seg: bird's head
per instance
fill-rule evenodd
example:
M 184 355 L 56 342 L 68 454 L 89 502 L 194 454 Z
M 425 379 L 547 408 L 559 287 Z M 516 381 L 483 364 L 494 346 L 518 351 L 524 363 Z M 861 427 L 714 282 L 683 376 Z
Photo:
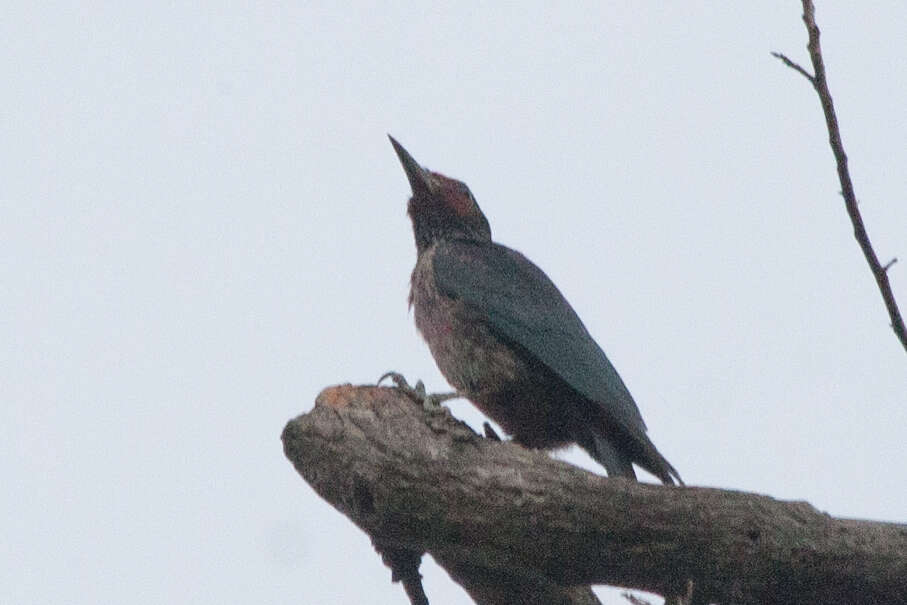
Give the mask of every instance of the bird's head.
M 491 233 L 489 224 L 468 187 L 462 182 L 428 170 L 419 165 L 414 159 L 394 138 L 389 135 L 390 140 L 404 168 L 412 189 L 412 195 L 408 204 L 408 213 L 412 221 L 418 253 L 422 252 L 438 240 L 464 239 L 491 242 Z

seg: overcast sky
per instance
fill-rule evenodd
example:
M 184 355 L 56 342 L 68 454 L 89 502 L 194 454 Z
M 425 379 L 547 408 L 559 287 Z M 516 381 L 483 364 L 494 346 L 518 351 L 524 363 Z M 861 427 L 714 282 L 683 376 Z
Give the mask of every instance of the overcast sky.
M 0 26 L 0 410 L 0 603 L 405 603 L 363 533 L 316 495 L 283 457 L 279 436 L 286 420 L 310 409 L 321 388 L 342 382 L 369 383 L 391 368 L 438 391 L 447 388 L 412 323 L 406 300 L 415 251 L 405 206 L 410 187 L 385 135 L 391 132 L 424 165 L 468 183 L 489 219 L 496 239 L 530 256 L 559 285 L 616 366 L 639 404 L 653 440 L 689 484 L 741 489 L 809 502 L 832 515 L 907 522 L 907 362 L 847 220 L 818 102 L 807 81 L 768 55 L 775 49 L 808 64 L 799 2 L 519 4 L 358 4 L 343 11 L 328 3 L 231 5 L 6 4 Z M 907 47 L 907 2 L 819 2 L 818 13 L 829 77 L 865 222 L 882 261 L 899 256 L 889 275 L 902 308 L 907 307 Z M 465 593 L 427 559 L 424 582 L 433 605 L 469 603 Z M 455 414 L 479 428 L 482 418 L 464 401 L 450 404 Z M 587 458 L 570 450 L 560 456 L 594 468 Z M 614 591 L 602 591 L 606 604 L 622 603 Z

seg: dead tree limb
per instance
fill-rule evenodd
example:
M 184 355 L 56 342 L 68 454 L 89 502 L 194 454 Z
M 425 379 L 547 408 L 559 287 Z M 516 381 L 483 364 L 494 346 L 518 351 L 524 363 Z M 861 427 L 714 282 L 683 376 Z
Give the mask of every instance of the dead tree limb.
M 830 90 L 828 86 L 819 38 L 820 32 L 815 20 L 815 8 L 811 0 L 802 0 L 803 10 L 803 18 L 808 34 L 808 50 L 815 74 L 809 74 L 804 68 L 781 53 L 773 52 L 774 56 L 802 75 L 812 84 L 818 95 L 825 117 L 831 147 L 836 160 L 838 174 L 845 205 L 854 230 L 854 235 L 867 261 L 880 291 L 891 321 L 891 327 L 907 352 L 907 331 L 888 279 L 888 269 L 896 262 L 896 258 L 882 266 L 872 246 L 859 209 L 848 167 L 848 161 L 844 148 Z
M 693 603 L 907 603 L 907 525 L 830 518 L 804 502 L 784 502 L 760 495 L 716 489 L 666 487 L 601 477 L 514 444 L 483 438 L 445 412 L 430 414 L 394 388 L 346 386 L 328 388 L 319 395 L 313 410 L 289 422 L 282 435 L 286 455 L 314 490 L 384 547 L 432 555 L 479 603 L 596 603 L 590 584 L 608 584 L 667 594 L 684 594 L 689 580 L 693 581 Z

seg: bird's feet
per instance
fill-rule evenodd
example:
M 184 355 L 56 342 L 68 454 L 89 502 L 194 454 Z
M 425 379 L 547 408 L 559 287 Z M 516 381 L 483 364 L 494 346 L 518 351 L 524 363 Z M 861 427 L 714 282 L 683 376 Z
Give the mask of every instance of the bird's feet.
M 483 424 L 484 436 L 488 439 L 500 442 L 502 439 L 487 420 Z
M 396 387 L 416 402 L 421 403 L 425 410 L 431 412 L 437 412 L 441 410 L 441 404 L 445 401 L 459 397 L 458 392 L 428 394 L 422 381 L 418 380 L 415 386 L 410 385 L 402 374 L 393 371 L 389 371 L 380 377 L 377 383 L 379 386 L 385 379 L 389 378 L 393 381 Z

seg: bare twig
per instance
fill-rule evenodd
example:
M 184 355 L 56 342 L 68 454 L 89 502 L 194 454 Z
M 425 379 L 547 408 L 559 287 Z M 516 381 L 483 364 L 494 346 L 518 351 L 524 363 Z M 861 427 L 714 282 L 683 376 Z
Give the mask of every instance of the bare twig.
M 789 67 L 797 71 L 801 74 L 815 86 L 815 77 L 798 64 L 790 59 L 782 53 L 772 52 L 772 56 L 776 57 Z
M 801 67 L 780 53 L 771 53 L 808 79 L 816 90 L 824 112 L 832 150 L 836 159 L 838 173 L 846 208 L 852 222 L 855 237 L 861 248 L 877 283 L 891 320 L 891 327 L 907 352 L 907 331 L 888 279 L 887 270 L 892 263 L 882 267 L 871 244 L 861 216 L 847 165 L 847 158 L 843 145 L 831 95 L 827 84 L 825 68 L 819 40 L 820 32 L 815 20 L 815 9 L 811 0 L 802 0 L 804 13 L 803 19 L 807 29 L 809 41 L 807 46 L 816 75 L 812 76 Z
M 421 562 L 421 553 L 410 550 L 393 548 L 374 543 L 375 550 L 381 555 L 383 562 L 392 570 L 392 582 L 401 582 L 410 601 L 411 605 L 430 605 L 423 588 L 421 580 L 422 577 L 418 570 Z

